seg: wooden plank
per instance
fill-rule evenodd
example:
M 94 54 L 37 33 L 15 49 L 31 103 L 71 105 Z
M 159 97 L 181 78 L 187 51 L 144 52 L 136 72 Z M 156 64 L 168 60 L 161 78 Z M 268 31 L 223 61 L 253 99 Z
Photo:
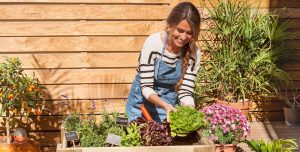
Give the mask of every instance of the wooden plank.
M 300 2 L 297 0 L 258 0 L 260 1 L 254 0 L 248 0 L 249 4 L 252 4 L 254 8 L 255 7 L 270 8 L 292 7 L 300 7 Z M 212 5 L 209 4 L 213 4 L 214 7 L 215 6 L 217 5 L 219 0 L 209 0 L 205 1 L 208 6 L 212 6 Z M 200 4 L 199 0 L 187 0 L 185 1 L 189 1 L 198 6 L 201 6 L 201 2 Z M 174 5 L 182 0 L 175 0 L 171 3 Z M 239 0 L 235 0 L 237 1 Z
M 95 35 L 140 35 L 142 36 L 151 34 L 156 32 L 163 31 L 166 25 L 164 21 L 37 21 L 33 22 L 31 21 L 26 22 L 0 22 L 0 36 L 72 36 Z
M 0 0 L 0 3 L 84 3 L 82 4 L 87 3 L 111 3 L 109 4 L 118 3 L 148 3 L 153 4 L 151 3 L 158 4 L 167 4 L 171 2 L 171 0 L 113 0 L 115 1 L 107 0 Z
M 251 109 L 249 110 L 254 111 L 275 111 L 273 110 L 278 111 L 282 111 L 283 109 L 283 103 L 279 101 L 261 101 L 257 102 L 252 102 Z
M 116 20 L 120 19 L 131 20 L 135 19 L 150 20 L 162 20 L 166 18 L 170 9 L 171 9 L 169 5 L 82 5 L 78 4 L 56 5 L 39 4 L 19 5 L 13 5 L 0 5 L 0 20 L 76 20 L 102 20 L 106 19 L 110 20 L 112 19 Z
M 127 69 L 128 68 L 124 69 L 53 69 L 31 70 L 25 70 L 24 72 L 28 75 L 32 76 L 35 72 L 35 76 L 39 79 L 39 83 L 42 84 L 77 84 L 98 83 L 132 83 L 133 80 L 136 73 L 136 68 L 131 68 Z
M 17 57 L 21 60 L 23 68 L 38 68 L 36 69 L 43 68 L 87 68 L 91 67 L 95 68 L 112 67 L 124 67 L 128 68 L 136 67 L 138 63 L 138 59 L 139 53 L 58 53 L 56 54 L 5 54 L 0 58 L 0 62 L 3 62 L 4 56 L 9 57 Z
M 291 76 L 293 80 L 300 80 L 300 71 L 287 71 L 290 76 Z
M 64 99 L 58 100 L 52 100 L 45 102 L 45 108 L 43 111 L 43 115 L 55 116 L 56 115 L 67 115 L 73 112 L 76 112 L 82 114 L 89 114 L 91 113 L 100 114 L 105 111 L 110 113 L 114 112 L 125 113 L 125 107 L 127 100 L 127 99 L 123 98 L 125 99 L 109 99 L 81 100 L 68 100 Z
M 283 111 L 279 111 L 263 112 L 257 112 L 252 111 L 248 113 L 250 114 L 249 115 L 248 119 L 251 121 L 256 121 L 260 122 L 267 121 L 284 121 L 284 116 Z
M 69 96 L 70 99 L 95 99 L 124 98 L 122 99 L 127 98 L 129 90 L 130 90 L 131 84 L 84 84 L 80 85 L 43 85 L 48 89 L 47 94 L 47 99 L 61 99 L 61 95 L 65 95 Z
M 300 45 L 298 44 L 300 44 L 300 40 L 288 40 L 284 43 L 286 43 L 286 47 L 289 49 L 293 50 L 300 49 Z
M 300 62 L 292 62 L 288 63 L 290 62 L 286 62 L 282 64 L 281 63 L 280 68 L 281 68 L 287 71 L 290 70 L 300 70 Z
M 299 62 L 300 60 L 299 61 L 300 57 L 300 49 L 296 49 L 298 50 L 285 50 L 283 54 L 280 59 L 281 60 L 285 62 Z
M 140 51 L 147 36 L 99 36 L 101 37 L 93 36 L 81 36 L 79 37 L 0 37 L 0 52 L 4 53 L 21 52 L 80 52 L 86 51 L 90 52 L 97 51 L 97 52 L 102 51 L 108 51 L 112 52 L 117 51 Z
M 300 18 L 300 12 L 299 8 L 281 8 L 279 9 L 271 9 L 273 10 L 277 13 L 274 14 L 278 14 L 280 17 L 281 18 L 292 18 L 296 19 Z

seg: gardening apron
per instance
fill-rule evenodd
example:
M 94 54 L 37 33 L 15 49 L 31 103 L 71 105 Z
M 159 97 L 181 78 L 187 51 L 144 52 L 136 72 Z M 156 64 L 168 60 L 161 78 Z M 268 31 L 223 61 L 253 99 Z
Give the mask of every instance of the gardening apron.
M 161 57 L 155 61 L 154 68 L 154 89 L 158 96 L 165 102 L 170 104 L 175 107 L 175 104 L 177 104 L 178 98 L 177 94 L 175 91 L 175 84 L 181 79 L 182 71 L 182 60 L 181 58 L 177 60 L 174 67 L 166 64 L 162 59 L 165 51 L 167 40 L 166 38 L 164 43 Z M 140 82 L 140 72 L 138 72 L 132 84 L 127 103 L 126 108 L 126 112 L 128 116 L 129 121 L 135 120 L 137 118 L 142 116 L 141 111 L 139 107 L 143 103 L 149 112 L 153 119 L 158 122 L 162 122 L 166 117 L 166 111 L 162 108 L 148 101 L 142 94 Z M 169 34 L 167 32 L 167 38 Z

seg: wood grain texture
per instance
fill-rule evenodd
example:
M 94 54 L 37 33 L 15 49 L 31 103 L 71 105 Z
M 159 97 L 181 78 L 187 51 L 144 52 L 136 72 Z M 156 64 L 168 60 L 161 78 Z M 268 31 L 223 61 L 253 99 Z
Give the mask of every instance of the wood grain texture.
M 166 25 L 164 21 L 43 21 L 37 22 L 39 21 L 29 21 L 27 22 L 0 22 L 0 36 L 84 36 L 91 35 L 89 36 L 96 35 L 140 35 L 142 36 L 151 34 L 157 32 L 162 31 Z
M 167 4 L 173 1 L 171 0 L 113 0 L 115 1 L 107 0 L 0 0 L 0 2 L 7 3 L 84 3 L 111 3 L 109 4 L 116 3 L 138 3 L 153 4 L 151 3 L 160 4 Z
M 5 54 L 6 57 L 17 57 L 21 60 L 23 68 L 37 68 L 35 69 L 44 68 L 91 68 L 89 67 L 97 68 L 101 68 L 108 67 L 112 68 L 123 67 L 130 67 L 132 68 L 138 66 L 138 59 L 139 53 L 65 53 L 49 54 Z M 2 62 L 5 58 L 4 56 L 0 57 L 0 62 Z
M 77 37 L 0 37 L 0 52 L 5 53 L 9 53 L 18 52 L 22 53 L 29 52 L 60 52 L 58 53 L 67 52 L 101 52 L 103 51 L 108 52 L 135 51 L 139 52 L 141 49 L 146 38 L 146 36 L 99 36 L 101 37 L 95 36 L 81 36 Z
M 25 74 L 31 75 L 35 74 L 35 76 L 39 79 L 39 83 L 42 84 L 81 84 L 102 83 L 132 83 L 133 80 L 136 73 L 136 68 L 126 68 L 124 69 L 53 69 L 31 70 L 25 70 Z
M 24 5 L 14 5 L 9 4 L 5 5 L 0 5 L 0 20 L 106 20 L 104 19 L 111 20 L 111 19 L 118 20 L 134 20 L 138 19 L 145 20 L 162 20 L 166 18 L 171 8 L 167 5 L 93 5 L 82 5 L 78 4 L 58 5 L 36 4 Z

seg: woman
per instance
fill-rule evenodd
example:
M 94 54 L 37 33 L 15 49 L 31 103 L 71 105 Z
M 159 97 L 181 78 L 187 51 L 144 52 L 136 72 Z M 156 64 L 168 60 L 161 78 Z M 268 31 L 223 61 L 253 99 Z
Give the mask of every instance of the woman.
M 132 85 L 126 107 L 126 111 L 130 121 L 142 116 L 141 114 L 140 105 L 143 104 L 149 112 L 154 120 L 160 122 L 166 118 L 166 114 L 171 111 L 176 111 L 175 106 L 178 102 L 184 106 L 190 106 L 194 107 L 194 100 L 192 96 L 196 75 L 198 71 L 200 63 L 200 51 L 195 44 L 194 40 L 197 40 L 200 26 L 200 15 L 196 7 L 191 2 L 183 2 L 176 5 L 172 10 L 167 19 L 167 26 L 166 31 L 152 34 L 145 40 L 139 59 L 138 72 Z

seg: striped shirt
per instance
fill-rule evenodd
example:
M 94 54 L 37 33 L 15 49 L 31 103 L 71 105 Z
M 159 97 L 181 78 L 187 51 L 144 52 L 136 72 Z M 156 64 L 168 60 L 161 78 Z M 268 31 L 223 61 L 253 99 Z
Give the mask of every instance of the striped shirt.
M 141 80 L 140 80 L 143 97 L 144 96 L 147 100 L 151 94 L 156 93 L 153 88 L 154 82 L 154 64 L 156 60 L 161 58 L 163 45 L 163 41 L 160 36 L 161 32 L 150 35 L 145 41 L 139 58 L 139 65 L 137 70 L 140 74 Z M 194 100 L 192 95 L 194 88 L 196 76 L 199 69 L 200 63 L 200 51 L 201 50 L 197 49 L 196 54 L 196 59 L 192 58 L 189 59 L 189 64 L 181 86 L 178 91 L 178 95 L 181 105 L 194 105 Z M 177 59 L 180 59 L 180 53 L 176 54 L 171 53 L 166 49 L 164 52 L 162 59 L 164 62 L 170 66 L 176 66 Z

